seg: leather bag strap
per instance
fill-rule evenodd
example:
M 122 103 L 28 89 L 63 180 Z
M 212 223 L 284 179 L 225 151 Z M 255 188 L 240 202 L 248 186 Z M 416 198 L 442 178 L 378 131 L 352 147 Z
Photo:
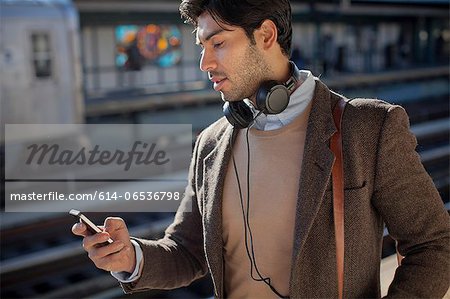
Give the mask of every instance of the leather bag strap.
M 337 130 L 331 139 L 330 147 L 335 156 L 335 159 L 332 170 L 333 209 L 334 225 L 335 231 L 336 253 L 337 278 L 338 286 L 338 299 L 343 299 L 344 279 L 344 198 L 344 178 L 343 163 L 342 140 L 342 117 L 347 102 L 344 98 L 340 98 L 333 111 L 333 118 Z M 396 251 L 398 266 L 400 266 L 404 257 L 399 253 L 397 243 L 396 241 Z
M 336 251 L 336 264 L 338 288 L 338 298 L 343 299 L 344 281 L 344 201 L 344 182 L 343 163 L 342 140 L 341 126 L 343 113 L 345 108 L 346 102 L 342 97 L 333 109 L 333 118 L 337 130 L 331 138 L 331 142 L 330 147 L 335 156 L 335 158 L 332 170 L 332 180 L 333 202 L 333 211 L 335 235 Z

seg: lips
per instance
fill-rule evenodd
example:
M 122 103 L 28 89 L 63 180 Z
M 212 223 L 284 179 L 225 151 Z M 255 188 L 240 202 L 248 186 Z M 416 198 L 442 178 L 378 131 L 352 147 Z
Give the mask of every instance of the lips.
M 215 91 L 220 91 L 222 87 L 224 82 L 227 79 L 223 79 L 221 80 L 213 83 L 215 84 L 213 86 Z
M 221 79 L 215 79 L 215 78 L 212 80 L 214 84 L 213 86 L 214 90 L 219 91 L 220 91 L 223 86 L 224 82 L 228 79 L 225 78 Z

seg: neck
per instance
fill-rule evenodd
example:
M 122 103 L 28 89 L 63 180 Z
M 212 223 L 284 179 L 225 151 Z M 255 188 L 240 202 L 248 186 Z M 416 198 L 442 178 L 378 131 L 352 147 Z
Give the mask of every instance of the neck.
M 290 77 L 291 75 L 291 66 L 289 60 L 283 56 L 284 58 L 279 60 L 272 65 L 274 77 L 271 79 L 276 81 L 284 84 Z
M 269 69 L 272 70 L 271 75 L 266 79 L 269 80 L 274 80 L 280 83 L 284 84 L 290 78 L 291 74 L 291 66 L 289 60 L 285 57 L 283 55 L 283 58 L 275 59 L 274 58 L 272 62 Z M 254 105 L 256 108 L 256 94 L 252 95 L 249 99 Z

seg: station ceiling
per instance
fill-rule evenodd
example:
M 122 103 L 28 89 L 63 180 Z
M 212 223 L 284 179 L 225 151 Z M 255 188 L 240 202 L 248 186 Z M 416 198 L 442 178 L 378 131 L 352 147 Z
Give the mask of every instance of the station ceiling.
M 293 15 L 294 20 L 327 20 L 365 18 L 373 19 L 380 18 L 396 18 L 400 17 L 405 18 L 432 17 L 449 18 L 449 0 L 291 0 Z M 177 8 L 182 0 L 73 0 L 80 13 L 80 18 L 81 24 L 118 23 L 133 21 L 140 21 L 144 22 L 150 18 L 154 18 L 163 23 L 181 22 Z

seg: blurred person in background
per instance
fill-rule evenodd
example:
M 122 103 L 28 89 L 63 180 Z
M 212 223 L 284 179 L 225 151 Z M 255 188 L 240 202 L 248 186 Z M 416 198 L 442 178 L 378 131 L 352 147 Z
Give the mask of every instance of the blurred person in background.
M 88 235 L 83 224 L 75 224 L 72 230 L 76 235 L 84 236 L 83 246 L 97 267 L 112 272 L 127 293 L 151 289 L 171 289 L 185 286 L 209 273 L 213 278 L 215 297 L 248 298 L 326 298 L 338 296 L 333 218 L 331 171 L 335 155 L 329 150 L 330 138 L 336 130 L 333 120 L 333 107 L 343 97 L 333 92 L 307 70 L 299 70 L 290 60 L 292 34 L 290 5 L 288 1 L 202 0 L 183 0 L 180 6 L 181 16 L 195 27 L 196 41 L 202 47 L 200 69 L 206 72 L 224 101 L 227 118 L 223 117 L 203 131 L 197 138 L 189 172 L 188 185 L 174 220 L 161 240 L 147 240 L 130 237 L 123 219 L 110 217 L 105 220 L 103 233 Z M 379 100 L 355 99 L 347 103 L 343 119 L 343 140 L 345 207 L 345 276 L 344 297 L 380 298 L 380 262 L 384 223 L 398 244 L 398 250 L 404 257 L 389 288 L 388 298 L 443 297 L 449 286 L 450 268 L 450 222 L 440 197 L 415 150 L 417 143 L 409 128 L 408 116 L 403 108 Z M 274 82 L 287 88 L 287 103 L 279 109 L 272 109 L 272 99 L 267 94 Z M 110 237 L 115 241 L 111 245 L 98 247 Z

